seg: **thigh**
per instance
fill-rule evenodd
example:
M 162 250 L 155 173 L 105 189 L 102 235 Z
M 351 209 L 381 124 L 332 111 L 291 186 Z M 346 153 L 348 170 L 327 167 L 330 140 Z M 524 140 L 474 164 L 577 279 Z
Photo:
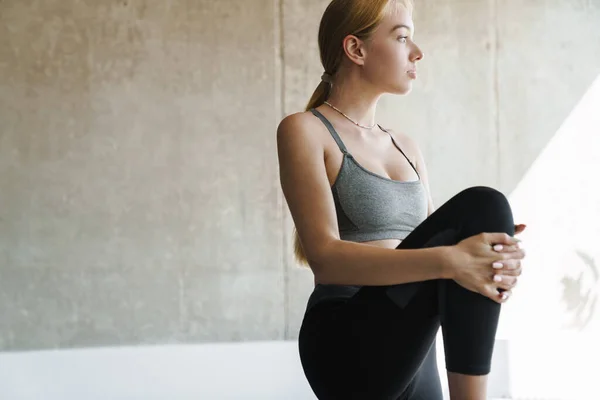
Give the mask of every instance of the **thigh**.
M 434 343 L 406 392 L 396 400 L 443 400 L 443 393 L 439 375 L 435 343 Z
M 409 305 L 402 309 L 396 306 L 384 292 L 376 287 L 365 287 L 337 311 L 335 327 L 338 332 L 335 346 L 339 352 L 338 377 L 346 382 L 344 386 L 344 398 L 363 399 L 396 399 L 407 391 L 435 342 L 435 338 L 440 326 L 437 304 L 437 281 L 423 282 Z
M 503 194 L 492 188 L 479 186 L 466 189 L 455 195 L 443 204 L 412 231 L 400 244 L 397 248 L 412 249 L 441 245 L 437 243 L 425 244 L 442 231 L 451 231 L 459 234 L 454 237 L 456 242 L 478 232 L 472 232 L 471 226 L 473 221 L 478 222 L 484 217 L 492 216 L 499 216 L 495 219 L 504 219 L 512 223 L 512 217 L 508 203 Z M 445 244 L 456 244 L 454 243 L 441 243 Z

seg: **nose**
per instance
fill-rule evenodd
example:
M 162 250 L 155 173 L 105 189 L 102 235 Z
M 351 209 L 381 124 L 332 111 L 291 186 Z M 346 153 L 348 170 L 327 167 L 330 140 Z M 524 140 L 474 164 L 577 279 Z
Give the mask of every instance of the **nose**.
M 415 47 L 411 55 L 411 61 L 414 62 L 422 60 L 424 56 L 424 54 L 419 47 L 415 45 Z

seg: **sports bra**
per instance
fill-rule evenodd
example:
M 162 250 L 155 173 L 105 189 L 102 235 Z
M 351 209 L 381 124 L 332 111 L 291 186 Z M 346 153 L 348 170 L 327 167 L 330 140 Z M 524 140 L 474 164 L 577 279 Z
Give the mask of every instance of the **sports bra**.
M 403 239 L 423 221 L 427 218 L 428 205 L 426 193 L 417 170 L 387 130 L 380 128 L 389 135 L 394 145 L 407 160 L 420 178 L 415 181 L 397 181 L 381 176 L 370 171 L 361 166 L 347 150 L 340 137 L 331 124 L 316 108 L 310 111 L 325 124 L 343 154 L 343 161 L 337 177 L 331 188 L 334 200 L 340 236 L 342 240 L 362 242 L 386 239 Z

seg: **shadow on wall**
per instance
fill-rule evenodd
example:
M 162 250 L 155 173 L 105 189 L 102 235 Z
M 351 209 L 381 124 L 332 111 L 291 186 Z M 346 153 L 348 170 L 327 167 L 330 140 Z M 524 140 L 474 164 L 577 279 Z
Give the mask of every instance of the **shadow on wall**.
M 564 276 L 561 280 L 563 287 L 562 301 L 566 304 L 567 310 L 567 314 L 571 317 L 571 321 L 564 327 L 568 329 L 575 329 L 582 332 L 590 323 L 595 315 L 598 293 L 600 291 L 598 267 L 596 261 L 588 254 L 579 250 L 574 251 L 582 261 L 585 266 L 584 270 L 579 272 L 576 278 L 569 276 Z

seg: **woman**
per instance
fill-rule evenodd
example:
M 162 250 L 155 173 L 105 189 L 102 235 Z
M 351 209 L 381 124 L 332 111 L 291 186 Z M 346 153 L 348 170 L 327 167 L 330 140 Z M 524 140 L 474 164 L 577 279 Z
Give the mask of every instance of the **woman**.
M 308 303 L 299 338 L 300 356 L 306 377 L 318 399 L 442 399 L 441 388 L 435 357 L 435 336 L 442 326 L 451 399 L 485 399 L 487 381 L 501 304 L 508 299 L 520 273 L 524 252 L 514 235 L 524 229 L 524 225 L 515 226 L 508 201 L 499 191 L 484 186 L 463 190 L 434 212 L 423 157 L 415 141 L 403 133 L 383 129 L 374 122 L 378 100 L 383 93 L 407 94 L 416 75 L 416 65 L 424 55 L 413 40 L 412 5 L 406 0 L 333 0 L 323 15 L 318 38 L 325 73 L 305 112 L 287 116 L 280 124 L 277 135 L 281 185 L 297 230 L 295 255 L 310 266 L 315 276 L 315 289 Z

